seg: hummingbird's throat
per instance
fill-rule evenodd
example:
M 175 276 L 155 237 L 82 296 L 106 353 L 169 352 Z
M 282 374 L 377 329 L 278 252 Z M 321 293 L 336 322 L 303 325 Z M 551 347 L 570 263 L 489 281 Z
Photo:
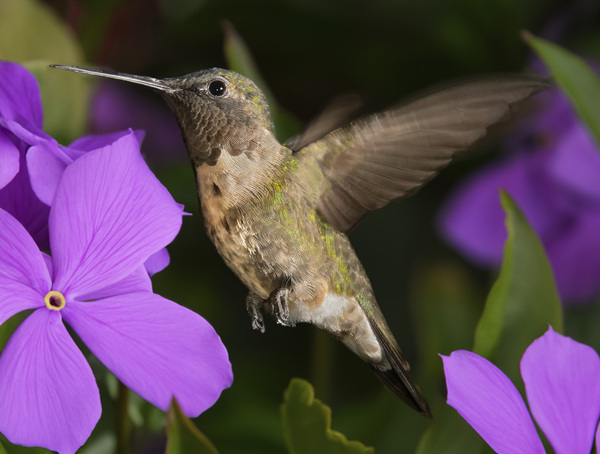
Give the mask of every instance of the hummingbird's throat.
M 65 307 L 66 303 L 65 297 L 61 292 L 57 291 L 50 291 L 45 295 L 44 300 L 45 304 L 48 309 L 53 310 L 59 311 Z

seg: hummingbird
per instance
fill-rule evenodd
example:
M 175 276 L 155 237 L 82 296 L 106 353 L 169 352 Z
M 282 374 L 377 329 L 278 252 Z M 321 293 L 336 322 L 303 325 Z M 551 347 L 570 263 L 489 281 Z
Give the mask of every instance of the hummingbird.
M 51 65 L 57 68 L 144 85 L 161 94 L 177 119 L 195 173 L 200 205 L 207 233 L 225 262 L 249 290 L 246 305 L 254 329 L 265 332 L 264 314 L 270 314 L 280 325 L 293 326 L 298 323 L 310 323 L 330 333 L 370 366 L 382 383 L 410 406 L 430 418 L 430 409 L 418 386 L 410 376 L 409 365 L 390 329 L 375 298 L 369 279 L 346 234 L 368 213 L 415 192 L 450 162 L 455 154 L 472 148 L 488 135 L 490 128 L 507 121 L 522 101 L 549 86 L 547 81 L 528 75 L 505 75 L 476 78 L 432 89 L 392 108 L 345 123 L 345 109 L 332 109 L 313 122 L 304 133 L 283 144 L 276 139 L 267 101 L 262 91 L 248 78 L 229 70 L 214 68 L 166 79 L 61 65 Z

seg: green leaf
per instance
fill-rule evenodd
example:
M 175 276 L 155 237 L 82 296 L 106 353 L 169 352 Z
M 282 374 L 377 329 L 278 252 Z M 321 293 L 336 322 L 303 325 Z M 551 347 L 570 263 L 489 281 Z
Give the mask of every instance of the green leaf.
M 62 143 L 70 142 L 83 133 L 87 123 L 87 115 L 91 86 L 90 81 L 76 75 L 48 68 L 49 63 L 59 63 L 81 65 L 85 64 L 82 51 L 74 37 L 49 6 L 34 0 L 0 1 L 0 59 L 24 63 L 27 68 L 34 73 L 40 84 L 44 109 L 44 130 Z
M 189 453 L 202 454 L 218 454 L 217 450 L 207 437 L 195 426 L 191 420 L 184 415 L 177 401 L 173 398 L 167 414 L 167 443 L 166 454 L 185 454 Z
M 437 454 L 441 453 L 448 454 L 478 454 L 489 451 L 488 450 L 484 441 L 452 407 L 445 404 L 442 408 L 434 408 L 433 412 L 435 416 L 434 422 L 424 434 L 414 454 Z
M 40 447 L 28 447 L 17 445 L 11 443 L 2 435 L 0 435 L 0 454 L 51 454 L 51 451 Z
M 587 125 L 595 137 L 598 144 L 600 144 L 600 80 L 596 74 L 584 60 L 558 45 L 536 37 L 526 32 L 524 38 L 543 60 L 551 70 L 556 81 L 569 98 L 581 118 Z
M 311 385 L 307 381 L 295 378 L 291 382 L 284 394 L 284 401 L 281 407 L 282 418 L 286 443 L 291 454 L 359 454 L 374 453 L 374 448 L 366 447 L 358 441 L 348 441 L 344 435 L 336 431 L 331 430 L 331 409 L 314 398 L 314 391 Z
M 542 335 L 551 324 L 556 331 L 562 331 L 563 327 L 561 305 L 554 280 L 553 273 L 541 243 L 521 211 L 507 193 L 501 192 L 501 200 L 506 216 L 506 225 L 508 237 L 504 246 L 504 256 L 500 274 L 489 294 L 483 313 L 476 329 L 474 351 L 490 360 L 505 372 L 514 381 L 519 379 L 518 369 L 521 356 L 532 341 Z
M 267 99 L 276 130 L 278 139 L 282 141 L 286 140 L 299 131 L 300 127 L 299 121 L 286 111 L 280 107 L 261 74 L 255 62 L 249 49 L 230 22 L 226 21 L 223 23 L 224 33 L 224 51 L 227 62 L 230 69 L 243 75 L 253 81 L 263 92 Z

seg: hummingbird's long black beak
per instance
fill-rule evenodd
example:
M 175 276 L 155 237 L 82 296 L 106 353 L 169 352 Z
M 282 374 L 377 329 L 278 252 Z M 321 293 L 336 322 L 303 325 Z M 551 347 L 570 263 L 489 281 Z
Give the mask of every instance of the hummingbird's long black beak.
M 50 67 L 86 74 L 102 77 L 115 79 L 142 85 L 150 87 L 160 91 L 169 93 L 177 91 L 177 89 L 169 86 L 164 81 L 152 77 L 144 76 L 134 75 L 106 70 L 94 70 L 76 66 L 62 65 L 56 65 L 52 64 Z

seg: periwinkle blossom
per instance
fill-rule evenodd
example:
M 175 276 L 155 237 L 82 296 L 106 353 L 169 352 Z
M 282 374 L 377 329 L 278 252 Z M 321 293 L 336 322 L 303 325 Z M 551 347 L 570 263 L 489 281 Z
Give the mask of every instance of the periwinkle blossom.
M 43 116 L 40 92 L 36 79 L 27 69 L 17 63 L 0 61 L 0 207 L 10 213 L 22 223 L 42 249 L 47 250 L 49 246 L 48 231 L 48 213 L 58 184 L 66 167 L 86 153 L 108 145 L 124 135 L 129 134 L 128 130 L 103 134 L 88 135 L 75 140 L 68 146 L 63 146 L 42 130 Z M 169 254 L 164 248 L 149 259 L 146 268 L 150 275 L 160 271 L 169 264 Z M 134 131 L 140 144 L 144 137 L 144 131 Z
M 594 349 L 557 333 L 550 327 L 548 331 L 529 346 L 521 359 L 520 368 L 531 413 L 556 454 L 591 454 L 596 435 L 596 451 L 600 447 L 598 423 L 600 415 L 600 358 Z M 442 357 L 448 393 L 447 401 L 477 432 L 497 454 L 543 454 L 545 450 L 525 403 L 511 380 L 499 369 L 487 360 L 472 352 L 461 350 Z
M 14 135 L 7 125 L 22 125 L 28 129 L 41 131 L 43 117 L 39 89 L 34 76 L 21 66 L 15 63 L 0 61 L 0 207 L 8 211 L 25 225 L 39 245 L 47 247 L 48 242 L 47 219 L 49 211 L 49 207 L 41 202 L 33 192 L 26 166 L 25 155 L 29 145 Z
M 500 204 L 499 191 L 503 188 L 516 200 L 542 241 L 553 269 L 561 297 L 567 303 L 589 302 L 600 290 L 600 237 L 597 233 L 600 219 L 600 148 L 584 125 L 578 120 L 571 106 L 557 88 L 539 95 L 538 112 L 509 143 L 511 153 L 506 157 L 485 167 L 463 182 L 448 199 L 440 214 L 439 223 L 442 235 L 453 245 L 475 263 L 485 266 L 496 266 L 502 261 L 502 248 L 507 235 L 504 225 L 504 214 Z
M 108 134 L 85 136 L 74 141 L 68 146 L 62 146 L 53 138 L 43 131 L 43 112 L 39 87 L 35 78 L 26 68 L 15 62 L 0 61 L 0 191 L 0 206 L 15 216 L 32 234 L 40 246 L 47 248 L 47 222 L 48 208 L 42 205 L 49 206 L 63 171 L 69 164 L 89 151 L 106 146 L 130 132 L 126 130 Z M 143 138 L 143 132 L 137 130 L 136 134 L 140 143 Z
M 21 311 L 33 310 L 12 335 L 0 357 L 0 432 L 13 443 L 28 446 L 39 446 L 66 454 L 75 452 L 88 438 L 101 414 L 99 391 L 90 367 L 66 328 L 67 323 L 95 356 L 129 388 L 162 410 L 166 410 L 174 396 L 187 416 L 196 416 L 211 406 L 232 382 L 232 373 L 226 349 L 210 324 L 199 315 L 152 292 L 150 280 L 142 265 L 148 258 L 173 240 L 182 225 L 182 208 L 154 176 L 141 157 L 135 135 L 130 133 L 106 147 L 85 154 L 66 169 L 57 188 L 49 216 L 50 256 L 43 253 L 23 226 L 5 210 L 0 212 L 0 324 Z

